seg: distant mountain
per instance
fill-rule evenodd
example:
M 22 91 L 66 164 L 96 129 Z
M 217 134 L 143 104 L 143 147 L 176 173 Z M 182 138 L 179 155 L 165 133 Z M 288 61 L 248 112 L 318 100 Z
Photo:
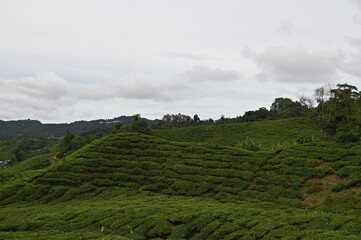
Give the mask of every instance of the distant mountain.
M 0 139 L 17 138 L 23 138 L 46 137 L 61 137 L 65 135 L 70 132 L 76 135 L 91 131 L 102 128 L 113 128 L 115 124 L 119 122 L 123 125 L 131 125 L 134 117 L 128 116 L 122 116 L 112 119 L 101 119 L 89 121 L 78 121 L 70 123 L 52 124 L 44 124 L 37 120 L 22 120 L 4 121 L 0 120 Z M 157 120 L 152 120 L 141 118 L 151 123 L 155 122 Z

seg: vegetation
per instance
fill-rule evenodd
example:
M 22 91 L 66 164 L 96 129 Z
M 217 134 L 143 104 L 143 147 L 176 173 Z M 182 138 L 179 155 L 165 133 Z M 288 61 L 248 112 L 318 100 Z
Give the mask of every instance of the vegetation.
M 14 151 L 18 145 L 20 141 L 16 140 L 0 140 L 0 161 L 6 160 L 13 159 L 15 158 Z
M 255 142 L 261 150 L 271 150 L 278 146 L 290 145 L 303 139 L 316 140 L 321 138 L 321 133 L 311 118 L 291 118 L 290 119 L 278 120 L 260 121 L 249 123 L 237 123 L 218 125 L 191 127 L 168 130 L 158 130 L 153 132 L 155 136 L 173 141 L 186 142 L 200 142 L 216 144 L 234 147 L 239 147 L 241 143 L 245 142 L 246 140 Z
M 19 162 L 32 157 L 35 156 L 44 154 L 56 151 L 56 148 L 53 146 L 57 143 L 57 139 L 53 139 L 38 138 L 34 139 L 10 140 L 0 140 L 0 161 L 6 160 L 10 160 L 14 162 Z
M 1 171 L 1 205 L 0 236 L 10 239 L 23 238 L 36 239 L 40 236 L 47 239 L 167 239 L 276 239 L 282 237 L 312 239 L 330 238 L 335 239 L 357 239 L 361 233 L 352 222 L 358 221 L 359 211 L 358 203 L 361 197 L 357 187 L 361 180 L 359 167 L 361 156 L 361 146 L 357 144 L 339 145 L 335 143 L 320 143 L 314 142 L 281 148 L 272 152 L 255 152 L 205 143 L 179 143 L 137 133 L 126 132 L 111 134 L 95 141 L 61 160 L 55 158 L 50 154 L 29 159 Z M 327 180 L 337 180 L 330 184 Z
M 0 239 L 178 239 L 360 239 L 361 190 L 361 145 L 359 141 L 360 111 L 360 95 L 355 87 L 341 83 L 335 89 L 321 93 L 318 89 L 318 105 L 313 109 L 305 97 L 298 103 L 286 98 L 277 98 L 270 110 L 263 109 L 242 116 L 268 118 L 270 113 L 286 117 L 298 112 L 310 116 L 262 121 L 235 123 L 227 123 L 229 119 L 222 118 L 211 125 L 203 124 L 199 117 L 170 116 L 170 126 L 181 118 L 178 127 L 187 122 L 200 125 L 166 130 L 150 130 L 146 121 L 135 115 L 132 124 L 128 126 L 118 123 L 113 130 L 92 131 L 81 136 L 69 132 L 61 140 L 45 139 L 6 140 L 0 142 L 1 157 L 16 159 L 16 153 L 23 153 L 23 158 L 10 166 L 0 170 Z
M 114 128 L 115 124 L 120 123 L 127 126 L 131 125 L 133 121 L 133 117 L 129 116 L 122 116 L 112 119 L 102 119 L 90 121 L 79 121 L 67 124 L 44 124 L 39 121 L 35 120 L 31 120 L 3 121 L 0 120 L 0 139 L 12 139 L 35 138 L 43 137 L 46 138 L 56 138 L 63 137 L 69 132 L 78 135 L 84 134 L 89 135 L 96 135 L 101 134 L 110 130 Z M 153 120 L 143 119 L 149 123 L 152 122 L 157 122 L 157 120 Z
M 144 120 L 140 119 L 140 115 L 138 114 L 137 114 L 133 116 L 134 120 L 129 130 L 133 132 L 137 132 L 149 135 L 152 133 L 146 121 L 147 120 Z

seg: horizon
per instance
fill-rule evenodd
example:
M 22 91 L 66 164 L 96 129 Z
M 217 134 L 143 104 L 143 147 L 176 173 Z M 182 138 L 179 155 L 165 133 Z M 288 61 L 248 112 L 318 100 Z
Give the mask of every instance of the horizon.
M 121 115 L 108 118 L 101 118 L 103 117 L 92 119 L 80 119 L 74 120 L 67 122 L 63 121 L 55 122 L 49 122 L 43 121 L 39 119 L 31 118 L 10 119 L 6 120 L 2 119 L 0 119 L 0 121 L 24 121 L 28 120 L 33 121 L 38 121 L 42 123 L 43 124 L 68 124 L 76 122 L 85 121 L 109 120 L 110 120 L 121 117 L 131 117 L 136 114 L 140 114 L 141 118 L 145 118 L 152 121 L 157 120 L 161 120 L 164 115 L 169 114 L 184 114 L 184 113 L 179 112 L 175 112 L 173 113 L 165 113 L 158 118 L 149 118 L 139 113 L 136 113 L 128 115 Z M 235 118 L 239 116 L 243 116 L 245 112 L 257 110 L 261 108 L 265 108 L 270 111 L 270 107 L 257 107 L 259 108 L 246 110 L 241 114 L 232 116 L 228 116 L 221 114 L 220 113 L 218 118 L 202 118 L 198 113 L 189 114 L 190 115 L 188 116 L 192 117 L 196 114 L 200 117 L 201 120 L 206 120 L 211 119 L 215 120 L 219 119 L 222 115 L 227 118 Z M 188 115 L 188 114 L 186 114 L 184 115 Z

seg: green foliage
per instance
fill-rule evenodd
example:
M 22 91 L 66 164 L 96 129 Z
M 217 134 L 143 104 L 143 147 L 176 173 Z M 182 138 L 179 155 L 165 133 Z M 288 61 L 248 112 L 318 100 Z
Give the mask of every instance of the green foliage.
M 0 140 L 0 161 L 12 159 L 15 159 L 14 150 L 16 149 L 20 142 L 19 140 Z
M 103 135 L 103 133 L 108 133 L 114 128 L 116 123 L 120 123 L 125 126 L 130 126 L 133 121 L 133 117 L 129 116 L 121 116 L 111 119 L 101 119 L 90 121 L 78 121 L 67 124 L 68 123 L 56 124 L 44 124 L 39 121 L 35 120 L 31 120 L 3 121 L 0 120 L 0 139 L 13 139 L 36 138 L 42 137 L 47 138 L 58 138 L 63 137 L 69 132 L 70 132 L 77 136 L 79 135 L 83 135 L 87 137 L 90 135 L 94 136 Z M 143 119 L 150 123 L 156 123 L 157 120 L 151 121 L 153 120 Z
M 287 120 L 197 127 L 154 132 L 155 137 L 134 132 L 113 131 L 114 133 L 95 140 L 61 159 L 54 158 L 54 154 L 43 155 L 28 159 L 0 171 L 0 238 L 11 239 L 359 239 L 361 232 L 358 223 L 361 212 L 359 188 L 361 181 L 361 147 L 359 143 L 340 144 L 333 142 L 315 142 L 316 131 L 307 119 L 285 119 Z M 239 140 L 248 138 L 270 147 L 280 143 L 284 145 L 276 151 L 248 151 L 235 147 Z M 176 142 L 157 137 L 159 132 L 172 139 L 194 139 L 199 142 Z M 324 200 L 315 205 L 308 205 L 311 198 Z M 72 145 L 76 137 L 67 143 Z
M 42 204 L 25 207 L 11 206 L 1 209 L 0 232 L 0 238 L 11 239 L 122 239 L 244 239 L 295 239 L 299 238 L 310 239 L 358 239 L 361 231 L 358 227 L 360 217 L 356 214 L 347 214 L 327 212 L 315 210 L 306 210 L 270 204 L 245 202 L 231 203 L 226 202 L 222 203 L 216 200 L 196 197 L 150 196 L 139 194 L 132 196 L 130 192 L 119 192 L 111 197 L 104 191 L 91 199 L 74 199 L 54 204 Z
M 152 132 L 148 126 L 147 122 L 145 120 L 141 120 L 139 114 L 133 116 L 134 118 L 134 120 L 130 128 L 130 131 L 135 132 L 136 132 L 149 135 L 153 133 Z
M 58 140 L 52 139 L 39 138 L 37 139 L 29 139 L 19 140 L 18 143 L 17 147 L 13 150 L 12 149 L 13 160 L 19 162 L 23 161 L 34 156 L 45 154 L 52 152 L 54 152 L 54 146 L 56 145 L 57 141 Z
M 120 122 L 116 123 L 115 128 L 115 129 L 119 130 L 122 126 L 122 125 Z
M 355 134 L 351 132 L 342 132 L 337 135 L 337 141 L 341 143 L 348 143 L 357 142 L 359 139 L 359 137 Z
M 291 145 L 273 153 L 244 151 L 234 148 L 222 147 L 218 145 L 170 142 L 155 137 L 134 133 L 116 133 L 98 140 L 60 161 L 37 177 L 33 178 L 32 182 L 36 184 L 50 183 L 55 186 L 83 186 L 84 182 L 99 187 L 124 187 L 141 190 L 145 190 L 160 194 L 191 196 L 228 196 L 225 198 L 242 200 L 250 198 L 249 191 L 272 194 L 271 198 L 260 195 L 251 197 L 269 201 L 279 202 L 287 198 L 300 201 L 301 196 L 300 189 L 307 179 L 315 177 L 323 177 L 327 174 L 333 174 L 336 170 L 340 176 L 354 179 L 353 184 L 359 179 L 356 171 L 347 170 L 339 165 L 334 164 L 334 168 L 316 168 L 319 161 L 334 161 L 339 158 L 338 163 L 348 155 L 336 147 L 331 145 L 321 146 L 317 143 L 310 143 L 302 145 Z M 353 164 L 360 164 L 354 160 Z M 346 188 L 354 186 L 349 184 Z
M 287 109 L 292 108 L 292 107 L 300 105 L 299 103 L 295 102 L 294 103 L 291 99 L 287 98 L 279 97 L 281 98 L 276 98 L 272 104 L 270 110 L 273 111 L 283 111 Z
M 253 151 L 259 151 L 261 149 L 261 145 L 260 144 L 255 142 L 254 140 L 250 139 L 247 137 L 246 139 L 240 142 L 238 146 L 243 149 Z
M 254 110 L 246 111 L 243 116 L 239 116 L 235 118 L 227 118 L 222 114 L 220 118 L 217 120 L 210 119 L 206 120 L 201 120 L 196 113 L 193 118 L 187 115 L 179 113 L 177 114 L 167 114 L 163 116 L 162 120 L 157 121 L 151 125 L 153 129 L 168 129 L 181 128 L 193 126 L 201 126 L 217 124 L 226 124 L 244 122 L 249 122 L 280 119 L 299 117 L 305 117 L 311 115 L 312 105 L 308 103 L 312 100 L 304 97 L 299 101 L 293 101 L 288 98 L 280 98 L 276 98 L 272 104 L 270 110 L 269 110 L 264 107 L 259 108 L 258 110 Z
M 79 149 L 88 143 L 92 141 L 92 138 L 88 138 L 77 136 L 79 137 L 77 137 L 71 133 L 67 133 L 67 135 L 63 137 L 60 141 L 59 146 L 59 152 L 57 155 L 58 158 L 61 158 Z
M 316 94 L 319 96 L 318 99 L 319 104 L 318 109 L 318 113 L 319 117 L 318 121 L 320 126 L 322 127 L 323 131 L 327 130 L 329 134 L 333 135 L 338 134 L 337 138 L 339 142 L 352 142 L 356 141 L 358 137 L 354 132 L 358 130 L 359 126 L 357 118 L 361 117 L 359 115 L 359 110 L 361 106 L 361 95 L 357 88 L 357 87 L 344 83 L 346 84 L 337 84 L 337 88 L 331 90 L 326 94 L 324 88 L 316 89 Z M 324 98 L 324 95 L 330 95 L 328 100 Z
M 73 141 L 75 138 L 74 134 L 68 132 L 61 140 L 59 144 L 61 147 L 66 148 L 70 145 L 71 141 Z
M 310 143 L 315 141 L 315 137 L 313 135 L 310 135 L 306 136 L 302 136 L 296 139 L 295 142 L 299 144 L 301 144 Z
M 314 141 L 322 136 L 310 118 L 293 118 L 291 119 L 273 120 L 248 123 L 238 123 L 218 125 L 189 127 L 169 130 L 158 130 L 153 133 L 155 136 L 167 139 L 167 140 L 185 142 L 200 142 L 237 147 L 240 143 L 250 139 L 259 146 L 261 150 L 268 150 L 273 148 L 278 145 L 286 145 L 288 146 L 299 140 L 305 140 L 302 143 Z

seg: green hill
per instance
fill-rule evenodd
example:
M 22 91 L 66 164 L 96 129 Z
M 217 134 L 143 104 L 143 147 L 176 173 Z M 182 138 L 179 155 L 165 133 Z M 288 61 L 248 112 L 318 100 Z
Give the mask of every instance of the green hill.
M 361 192 L 359 186 L 361 179 L 360 165 L 361 157 L 361 144 L 338 145 L 334 143 L 320 143 L 314 142 L 294 145 L 267 152 L 255 152 L 209 143 L 176 142 L 136 133 L 116 133 L 97 140 L 61 160 L 54 158 L 51 154 L 35 157 L 0 171 L 0 238 L 9 239 L 359 239 L 361 234 L 359 223 Z
M 19 162 L 32 157 L 58 151 L 58 145 L 57 147 L 58 139 L 51 139 L 39 138 L 37 139 L 22 139 L 0 140 L 0 161 L 7 160 L 11 160 L 14 162 Z
M 291 118 L 287 119 L 262 121 L 244 123 L 224 124 L 220 125 L 198 126 L 166 130 L 159 130 L 154 132 L 154 135 L 166 139 L 173 141 L 188 142 L 204 142 L 230 146 L 240 146 L 247 139 L 252 141 L 258 145 L 263 149 L 267 150 L 272 148 L 277 145 L 281 145 L 293 143 L 296 141 L 315 140 L 320 137 L 320 132 L 310 118 Z
M 114 127 L 117 123 L 121 123 L 123 125 L 131 125 L 133 121 L 133 116 L 121 116 L 111 119 L 101 119 L 89 121 L 78 121 L 70 123 L 57 123 L 59 124 L 46 123 L 44 124 L 37 120 L 22 120 L 4 121 L 0 120 L 0 139 L 11 139 L 34 138 L 44 137 L 46 138 L 63 137 L 69 132 L 78 135 L 83 134 L 94 131 L 102 131 L 106 132 L 110 129 Z M 157 123 L 159 120 L 152 120 L 141 118 L 150 123 Z
M 20 142 L 19 140 L 0 140 L 0 161 L 7 160 L 15 158 L 13 151 L 16 149 Z

